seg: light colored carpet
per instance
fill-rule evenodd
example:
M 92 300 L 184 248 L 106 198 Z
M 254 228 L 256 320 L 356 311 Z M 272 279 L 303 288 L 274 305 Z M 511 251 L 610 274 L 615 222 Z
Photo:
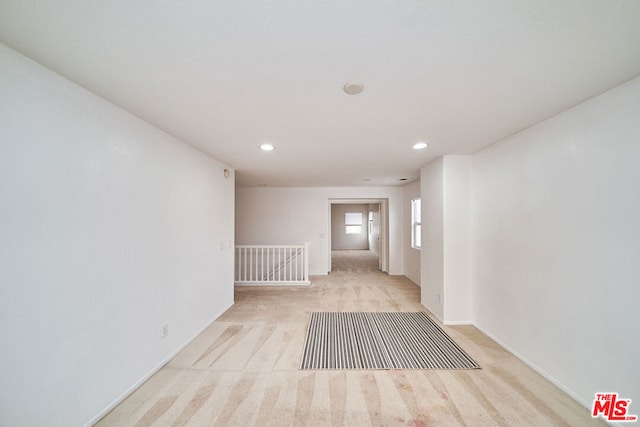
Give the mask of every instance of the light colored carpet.
M 378 256 L 369 250 L 331 250 L 332 264 L 332 272 L 375 272 L 379 270 L 379 265 Z
M 421 311 L 420 289 L 406 278 L 377 272 L 365 273 L 338 273 L 314 278 L 310 287 L 235 288 L 235 305 L 208 328 L 170 362 L 99 422 L 98 426 L 419 426 L 606 426 L 601 421 L 592 419 L 588 411 L 472 326 L 441 327 L 484 368 L 473 370 L 416 370 L 300 371 L 299 365 L 310 313 L 316 311 L 361 311 L 378 312 Z
M 300 369 L 466 369 L 479 368 L 478 364 L 471 358 L 432 320 L 423 312 L 313 312 L 311 316 Z

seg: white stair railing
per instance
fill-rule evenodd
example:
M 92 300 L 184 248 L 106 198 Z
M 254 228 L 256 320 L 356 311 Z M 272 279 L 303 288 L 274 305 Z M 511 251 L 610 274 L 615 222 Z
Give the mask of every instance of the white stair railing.
M 309 285 L 309 243 L 302 245 L 239 245 L 235 247 L 235 284 L 240 285 Z

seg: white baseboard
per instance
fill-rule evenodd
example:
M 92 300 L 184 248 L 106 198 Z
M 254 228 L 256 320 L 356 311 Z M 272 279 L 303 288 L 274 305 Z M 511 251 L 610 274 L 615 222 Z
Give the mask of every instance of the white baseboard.
M 476 323 L 472 324 L 479 330 L 498 344 L 547 380 L 549 381 L 589 411 L 592 402 L 586 402 L 572 390 L 564 384 L 541 368 L 522 355 L 498 338 Z M 614 426 L 618 424 L 610 424 Z
M 443 322 L 444 325 L 449 326 L 453 326 L 468 325 L 475 326 L 472 321 L 467 321 L 464 320 L 460 321 L 447 321 Z
M 417 286 L 420 287 L 421 287 L 419 283 L 417 282 L 419 281 L 413 280 L 415 279 L 406 274 L 404 274 L 404 278 L 405 277 L 408 279 Z
M 444 324 L 442 320 L 432 309 L 425 305 L 423 301 L 421 299 L 420 304 L 427 310 L 428 314 L 429 314 L 434 317 L 442 324 Z
M 194 340 L 206 329 L 231 307 L 233 306 L 234 302 L 232 302 L 226 309 L 209 321 L 175 350 L 165 358 L 145 375 L 141 379 L 136 382 L 111 403 L 88 421 L 83 427 L 91 427 L 116 407 L 152 376 L 157 372 L 178 354 L 182 350 Z
M 234 286 L 239 287 L 280 287 L 287 286 L 285 287 L 300 286 L 305 287 L 310 286 L 311 282 L 298 282 L 294 283 L 280 282 L 256 283 L 235 283 Z

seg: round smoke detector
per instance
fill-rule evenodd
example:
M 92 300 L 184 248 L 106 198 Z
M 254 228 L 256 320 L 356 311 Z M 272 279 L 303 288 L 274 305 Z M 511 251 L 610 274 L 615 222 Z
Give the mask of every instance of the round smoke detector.
M 360 93 L 364 90 L 364 84 L 360 82 L 348 82 L 348 83 L 344 85 L 343 89 L 347 94 L 352 95 L 356 95 Z

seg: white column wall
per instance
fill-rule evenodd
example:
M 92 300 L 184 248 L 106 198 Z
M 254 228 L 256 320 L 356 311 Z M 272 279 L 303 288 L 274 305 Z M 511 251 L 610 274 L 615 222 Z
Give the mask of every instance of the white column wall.
M 443 158 L 441 157 L 424 166 L 421 170 L 422 230 L 422 246 L 420 255 L 421 265 L 421 303 L 440 319 L 443 320 L 444 310 L 443 302 L 444 292 L 444 167 Z
M 420 190 L 420 179 L 403 186 L 403 227 L 404 249 L 404 270 L 407 277 L 419 286 L 421 281 L 420 276 L 420 255 L 421 251 L 413 248 L 411 244 L 411 229 L 412 225 L 411 218 L 411 200 L 415 198 L 421 197 Z
M 421 171 L 422 218 L 421 281 L 422 287 L 421 302 L 442 321 L 447 324 L 472 324 L 471 303 L 471 242 L 470 188 L 471 160 L 470 156 L 443 156 L 424 166 Z
M 443 250 L 444 313 L 443 320 L 446 324 L 472 324 L 471 287 L 472 256 L 471 249 L 471 172 L 472 156 L 454 155 L 444 157 L 443 208 L 443 227 L 444 231 Z
M 381 219 L 380 211 L 381 207 L 381 203 L 374 203 L 368 205 L 368 209 L 372 214 L 372 227 L 371 234 L 368 235 L 369 250 L 380 257 L 381 248 L 380 247 L 381 243 L 380 239 Z M 368 221 L 368 212 L 367 213 L 367 223 Z

